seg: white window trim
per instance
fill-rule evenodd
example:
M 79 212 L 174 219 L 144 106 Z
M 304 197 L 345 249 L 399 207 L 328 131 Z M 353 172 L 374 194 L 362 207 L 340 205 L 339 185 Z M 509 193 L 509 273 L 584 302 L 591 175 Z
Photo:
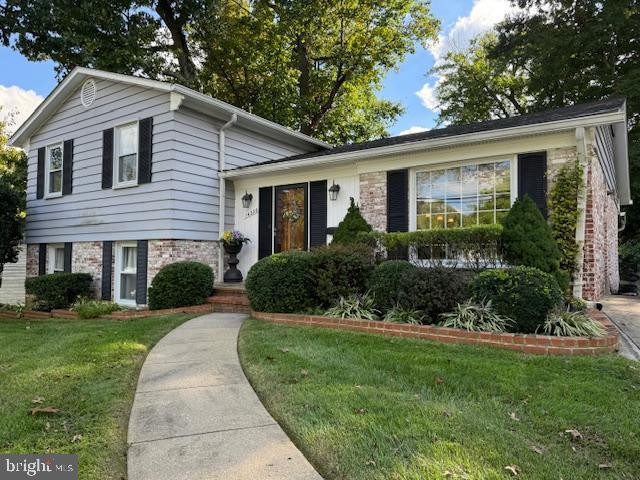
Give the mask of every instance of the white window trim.
M 133 187 L 138 185 L 139 146 L 139 120 L 128 122 L 114 126 L 114 137 L 113 160 L 113 189 L 126 188 Z M 136 132 L 136 176 L 135 180 L 123 182 L 118 182 L 119 176 L 119 140 L 118 129 L 130 126 L 135 124 Z
M 64 184 L 64 142 L 60 141 L 46 146 L 45 151 L 45 187 L 44 198 L 54 198 L 61 197 L 63 192 Z M 50 192 L 50 150 L 59 146 L 62 154 L 62 162 L 60 170 L 61 174 L 61 187 L 59 192 Z
M 115 302 L 123 306 L 136 307 L 137 305 L 136 300 L 120 299 L 120 279 L 122 268 L 122 261 L 123 257 L 122 252 L 123 247 L 137 247 L 137 242 L 133 241 L 127 241 L 125 242 L 117 242 L 116 247 L 114 275 L 114 296 Z M 136 267 L 136 275 L 137 273 L 137 265 Z
M 55 252 L 57 249 L 61 249 L 64 251 L 64 243 L 58 243 L 56 244 L 47 244 L 47 257 L 46 264 L 47 262 L 46 269 L 48 274 L 52 274 L 58 272 L 64 272 L 64 259 L 63 262 L 63 266 L 62 270 L 55 270 Z
M 511 207 L 518 197 L 517 190 L 518 184 L 517 159 L 517 155 L 512 155 L 480 158 L 469 160 L 439 163 L 420 166 L 411 168 L 409 172 L 409 187 L 408 191 L 409 195 L 409 231 L 417 231 L 417 203 L 416 176 L 418 172 L 429 171 L 486 163 L 506 161 L 510 161 L 510 187 Z

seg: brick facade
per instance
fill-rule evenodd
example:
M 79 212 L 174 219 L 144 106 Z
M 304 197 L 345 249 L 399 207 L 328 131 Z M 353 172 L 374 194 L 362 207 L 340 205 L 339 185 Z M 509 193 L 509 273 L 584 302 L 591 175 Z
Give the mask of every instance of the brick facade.
M 148 254 L 147 280 L 149 286 L 159 270 L 165 265 L 184 260 L 191 260 L 204 263 L 212 267 L 216 274 L 219 257 L 219 245 L 216 241 L 178 240 L 150 240 L 148 245 L 149 249 Z M 74 242 L 72 249 L 72 272 L 81 273 L 90 273 L 93 277 L 94 296 L 99 299 L 101 295 L 103 242 L 96 241 L 94 242 Z M 39 244 L 28 244 L 27 249 L 27 277 L 33 277 L 38 275 L 39 252 Z M 111 298 L 115 299 L 115 247 L 112 257 L 112 287 Z
M 374 229 L 380 231 L 386 231 L 387 223 L 387 171 L 360 174 L 359 180 L 360 186 L 360 209 L 363 216 Z

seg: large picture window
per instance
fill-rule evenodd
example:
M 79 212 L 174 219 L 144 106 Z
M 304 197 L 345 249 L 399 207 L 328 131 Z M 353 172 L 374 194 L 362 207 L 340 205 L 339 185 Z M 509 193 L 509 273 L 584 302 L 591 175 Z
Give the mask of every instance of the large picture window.
M 133 185 L 137 183 L 138 162 L 138 123 L 132 123 L 117 127 L 115 131 L 116 153 L 115 159 L 116 185 L 124 186 L 129 185 Z
M 507 160 L 466 165 L 442 169 L 423 170 L 416 173 L 416 229 L 421 230 L 467 227 L 477 225 L 498 223 L 508 211 L 511 205 L 511 162 Z
M 62 180 L 63 158 L 63 143 L 48 146 L 46 152 L 46 188 L 47 196 L 57 196 L 62 194 Z

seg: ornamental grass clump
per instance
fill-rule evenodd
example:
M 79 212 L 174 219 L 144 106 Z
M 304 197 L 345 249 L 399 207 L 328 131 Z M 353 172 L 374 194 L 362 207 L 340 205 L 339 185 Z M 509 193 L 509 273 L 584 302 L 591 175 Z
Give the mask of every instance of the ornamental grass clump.
M 383 319 L 385 322 L 413 324 L 416 325 L 424 323 L 427 318 L 423 311 L 410 309 L 397 305 L 396 305 L 387 312 Z
M 71 310 L 77 313 L 79 318 L 84 319 L 91 319 L 96 318 L 113 313 L 122 309 L 118 304 L 109 301 L 93 300 L 86 298 L 80 298 L 72 306 Z
M 590 318 L 580 311 L 575 312 L 562 310 L 555 310 L 548 315 L 542 327 L 543 333 L 547 335 L 562 336 L 595 337 L 601 337 L 606 335 L 606 330 L 600 322 Z
M 499 333 L 508 331 L 514 321 L 505 316 L 498 314 L 493 308 L 491 300 L 481 300 L 479 301 L 469 300 L 465 302 L 457 305 L 453 312 L 446 313 L 441 315 L 442 321 L 439 326 L 446 327 L 463 329 L 468 331 L 487 332 L 497 332 Z
M 368 320 L 379 320 L 379 312 L 375 307 L 374 297 L 368 293 L 363 294 L 353 294 L 347 297 L 341 297 L 335 306 L 326 311 L 325 315 L 332 317 L 345 319 L 350 318 Z

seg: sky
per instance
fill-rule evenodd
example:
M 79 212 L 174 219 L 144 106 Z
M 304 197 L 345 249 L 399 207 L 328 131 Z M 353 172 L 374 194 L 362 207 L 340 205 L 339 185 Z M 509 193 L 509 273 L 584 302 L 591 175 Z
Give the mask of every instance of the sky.
M 399 102 L 404 106 L 405 112 L 388 131 L 393 135 L 423 131 L 435 127 L 438 115 L 437 100 L 434 94 L 434 88 L 439 78 L 428 75 L 428 71 L 450 51 L 464 48 L 473 36 L 488 30 L 514 9 L 508 0 L 432 0 L 432 12 L 441 22 L 441 30 L 437 41 L 425 49 L 419 47 L 415 54 L 409 55 L 396 71 L 389 72 L 378 95 L 383 98 Z M 54 71 L 54 63 L 50 61 L 31 62 L 18 53 L 6 47 L 0 47 L 0 118 L 6 117 L 9 112 L 17 112 L 14 116 L 13 132 L 23 122 L 53 89 L 57 83 Z

